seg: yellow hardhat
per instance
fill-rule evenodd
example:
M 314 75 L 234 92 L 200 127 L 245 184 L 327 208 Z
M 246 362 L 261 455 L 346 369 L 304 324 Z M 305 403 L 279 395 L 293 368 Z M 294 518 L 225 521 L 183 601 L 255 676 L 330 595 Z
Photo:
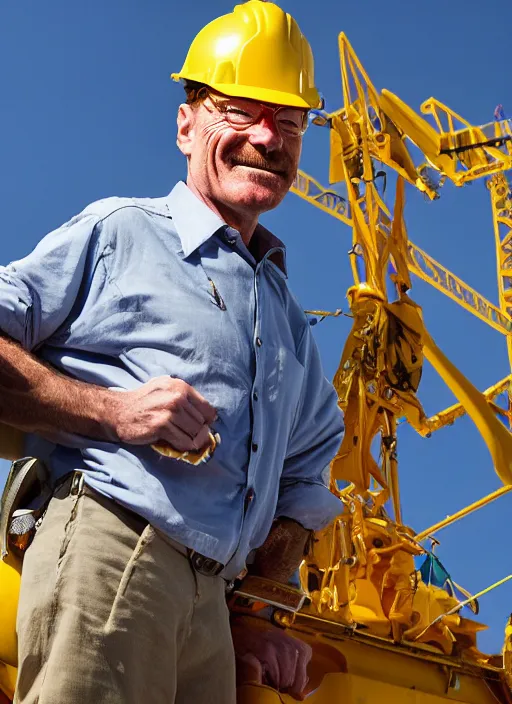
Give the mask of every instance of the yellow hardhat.
M 184 79 L 206 85 L 223 94 L 283 105 L 310 109 L 321 107 L 321 99 L 314 83 L 314 66 L 311 48 L 295 20 L 275 4 L 264 0 L 248 0 L 248 2 L 236 6 L 232 13 L 217 18 L 202 29 L 193 40 L 181 72 L 172 74 L 174 80 Z

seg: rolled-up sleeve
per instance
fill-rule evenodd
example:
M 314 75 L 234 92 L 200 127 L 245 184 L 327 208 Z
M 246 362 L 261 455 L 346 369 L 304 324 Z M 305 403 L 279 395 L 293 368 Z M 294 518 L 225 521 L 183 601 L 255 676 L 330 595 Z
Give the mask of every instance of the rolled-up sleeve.
M 298 407 L 281 478 L 276 517 L 284 516 L 294 519 L 310 530 L 320 530 L 329 524 L 342 510 L 342 503 L 325 485 L 329 464 L 339 448 L 343 433 L 342 414 L 337 403 L 337 395 L 332 385 L 324 376 L 318 349 L 308 326 L 306 325 L 298 349 L 298 356 L 305 369 L 305 373 Z
M 81 285 L 87 260 L 91 252 L 91 240 L 95 239 L 95 228 L 98 221 L 98 215 L 85 211 L 58 229 L 47 235 L 28 256 L 7 266 L 0 266 L 0 331 L 21 343 L 26 350 L 33 350 L 56 331 L 63 323 L 71 312 Z

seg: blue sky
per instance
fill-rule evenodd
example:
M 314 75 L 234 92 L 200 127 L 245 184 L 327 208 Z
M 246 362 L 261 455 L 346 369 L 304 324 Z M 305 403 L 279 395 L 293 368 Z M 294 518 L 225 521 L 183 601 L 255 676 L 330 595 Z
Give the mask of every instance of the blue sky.
M 160 196 L 185 175 L 185 165 L 175 146 L 175 116 L 182 92 L 169 78 L 169 72 L 180 69 L 190 40 L 202 25 L 233 7 L 230 0 L 205 1 L 180 4 L 158 0 L 90 0 L 86 3 L 23 1 L 0 4 L 0 207 L 2 214 L 0 264 L 27 254 L 40 238 L 94 200 L 111 195 Z M 512 5 L 502 4 L 489 33 L 482 37 L 482 4 L 473 0 L 449 0 L 445 3 L 406 3 L 402 0 L 312 3 L 283 0 L 281 6 L 293 13 L 312 44 L 316 60 L 317 82 L 332 109 L 341 104 L 337 33 L 344 30 L 376 87 L 391 89 L 414 108 L 433 95 L 476 124 L 491 121 L 495 105 L 502 102 L 512 115 L 509 40 Z M 419 531 L 499 486 L 486 447 L 468 419 L 425 440 L 403 425 L 399 437 L 400 471 L 405 520 Z M 406 218 L 411 239 L 488 298 L 497 303 L 496 268 L 489 197 L 483 182 L 461 189 L 445 186 L 440 201 L 431 204 L 409 189 Z M 287 243 L 291 285 L 305 308 L 346 309 L 345 292 L 351 282 L 347 253 L 350 241 L 349 229 L 290 194 L 276 211 L 265 216 L 262 221 Z M 427 326 L 440 346 L 478 387 L 485 388 L 509 372 L 504 338 L 422 282 L 415 280 L 412 295 L 423 307 Z M 458 583 L 475 592 L 509 573 L 511 564 L 507 537 L 512 495 L 440 533 L 438 555 Z M 512 608 L 512 586 L 506 585 L 482 600 L 481 617 L 491 628 L 479 640 L 483 650 L 496 651 L 501 647 L 504 624 Z M 327 375 L 332 378 L 350 325 L 347 318 L 326 320 L 315 328 Z M 311 129 L 305 138 L 302 168 L 327 184 L 328 147 L 326 131 Z M 419 392 L 428 415 L 453 403 L 453 397 L 427 365 Z M 0 478 L 5 475 L 6 463 L 0 462 Z

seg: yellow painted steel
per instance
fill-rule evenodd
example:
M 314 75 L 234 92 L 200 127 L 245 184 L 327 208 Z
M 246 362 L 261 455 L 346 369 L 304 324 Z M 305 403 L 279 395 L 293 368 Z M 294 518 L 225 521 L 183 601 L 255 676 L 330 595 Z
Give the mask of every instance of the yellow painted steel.
M 479 591 L 475 594 L 470 596 L 466 599 L 459 602 L 448 610 L 437 616 L 433 621 L 429 623 L 425 629 L 414 638 L 414 641 L 422 637 L 433 625 L 441 620 L 453 615 L 460 611 L 465 606 L 475 601 L 488 593 L 498 587 L 501 586 L 512 579 L 512 575 L 508 575 L 508 576 Z
M 312 52 L 308 42 L 292 16 L 273 3 L 260 0 L 250 0 L 236 6 L 232 13 L 218 17 L 202 29 L 193 40 L 181 72 L 172 74 L 174 80 L 185 79 L 207 85 L 226 95 L 244 97 L 260 101 L 308 109 L 320 107 L 321 100 L 314 82 L 314 69 Z
M 442 529 L 454 523 L 475 511 L 485 506 L 511 491 L 512 491 L 512 485 L 509 484 L 500 488 L 457 512 L 449 516 L 443 520 L 424 530 L 414 536 L 415 540 L 419 542 L 432 536 Z
M 372 636 L 386 643 L 389 659 L 385 673 L 378 674 L 377 656 L 369 663 L 358 688 L 350 689 L 358 679 L 357 664 L 348 665 L 330 690 L 330 674 L 307 700 L 325 703 L 337 700 L 360 702 L 511 701 L 507 682 L 512 682 L 512 636 L 506 635 L 503 656 L 487 656 L 478 650 L 475 638 L 484 625 L 460 615 L 461 602 L 448 590 L 424 581 L 414 565 L 414 558 L 426 553 L 419 540 L 508 493 L 512 487 L 512 436 L 495 414 L 510 418 L 510 408 L 505 411 L 494 404 L 495 397 L 510 389 L 510 376 L 481 394 L 439 349 L 424 326 L 421 309 L 407 294 L 411 286 L 409 272 L 413 272 L 510 339 L 512 329 L 508 296 L 512 281 L 507 252 L 511 230 L 508 184 L 504 184 L 501 172 L 511 166 L 510 123 L 502 120 L 494 129 L 474 127 L 432 97 L 421 108 L 434 119 L 435 128 L 387 90 L 378 95 L 344 35 L 339 35 L 344 106 L 324 119 L 331 127 L 330 181 L 345 183 L 347 198 L 300 172 L 293 190 L 303 199 L 352 227 L 351 263 L 355 284 L 347 293 L 354 322 L 334 380 L 345 419 L 345 437 L 331 468 L 331 490 L 341 498 L 345 509 L 332 525 L 319 532 L 301 567 L 301 584 L 310 601 L 296 617 L 287 616 L 284 625 L 296 628 L 308 617 L 312 628 L 331 635 L 337 647 L 340 627 L 356 641 Z M 403 417 L 423 436 L 467 413 L 488 445 L 495 470 L 506 486 L 418 535 L 402 524 L 396 446 L 396 420 Z M 501 294 L 498 308 L 408 240 L 404 219 L 404 180 L 435 199 L 446 177 L 459 186 L 489 174 L 494 211 Z M 424 359 L 428 359 L 460 402 L 428 419 L 416 395 Z M 418 672 L 409 687 L 401 687 L 403 650 L 412 644 L 429 650 L 413 651 L 426 672 L 442 656 L 450 683 L 435 693 Z M 376 160 L 398 172 L 393 214 L 387 209 L 377 188 Z M 475 668 L 495 667 L 498 683 L 489 684 L 483 669 L 473 680 L 475 687 L 461 693 L 461 689 L 460 656 Z M 288 696 L 254 689 L 245 701 L 289 701 Z M 422 150 L 425 163 L 417 169 L 405 143 L 408 139 Z M 387 275 L 389 262 L 394 267 L 391 277 L 396 290 L 396 300 L 388 301 Z M 375 440 L 381 438 L 378 461 L 373 455 Z M 390 498 L 393 510 L 390 516 L 384 507 Z M 482 591 L 482 595 L 502 584 L 503 580 Z M 460 587 L 472 605 L 475 598 Z M 342 482 L 350 482 L 349 488 L 338 489 Z M 437 186 L 431 170 L 438 171 Z
M 410 687 L 401 687 L 389 682 L 371 679 L 367 677 L 348 674 L 327 674 L 317 691 L 309 695 L 307 700 L 308 704 L 328 704 L 341 701 L 345 704 L 445 704 L 453 701 L 480 704 L 496 704 L 496 699 L 483 683 L 471 682 L 467 698 L 462 698 L 458 695 L 432 694 L 428 692 L 418 691 L 417 684 Z M 257 686 L 253 685 L 244 687 L 239 693 L 238 704 L 294 704 L 297 700 L 289 695 L 277 693 L 269 687 Z
M 507 312 L 496 306 L 416 245 L 409 240 L 407 244 L 407 263 L 409 271 L 422 280 L 428 283 L 494 329 L 503 334 L 508 335 L 512 333 L 512 319 Z M 317 181 L 300 169 L 291 191 L 313 206 L 334 217 L 347 225 L 352 226 L 349 203 L 333 190 L 323 186 Z
M 21 564 L 13 554 L 9 553 L 8 557 L 0 561 L 0 661 L 12 667 L 17 667 L 17 648 L 16 625 L 16 616 L 20 582 Z
M 512 155 L 512 119 L 496 120 L 486 125 L 476 127 L 471 125 L 461 117 L 450 111 L 449 131 L 441 134 L 440 152 L 461 154 L 467 152 L 466 156 L 473 160 L 478 148 L 493 149 L 487 153 L 494 156 L 496 169 L 500 171 L 508 170 L 510 163 L 506 155 Z M 422 111 L 433 113 L 432 103 L 437 103 L 446 113 L 450 110 L 437 101 L 431 100 L 422 106 Z M 466 125 L 461 129 L 457 129 L 452 118 Z M 435 118 L 440 130 L 442 131 L 441 122 L 436 113 Z M 486 159 L 488 164 L 490 159 Z
M 510 336 L 512 332 L 512 320 L 509 314 L 504 310 L 495 305 L 417 246 L 409 242 L 407 250 L 407 263 L 410 271 L 448 297 L 463 308 L 500 333 Z
M 311 204 L 330 215 L 332 215 L 349 226 L 353 225 L 349 213 L 347 200 L 331 189 L 325 188 L 314 179 L 303 171 L 299 169 L 296 177 L 290 190 Z
M 503 173 L 497 173 L 490 178 L 487 185 L 490 190 L 496 249 L 497 273 L 500 307 L 506 315 L 512 316 L 512 255 L 511 251 L 512 237 L 512 193 L 509 182 Z M 512 367 L 512 336 L 508 336 L 507 340 L 509 360 Z
M 416 167 L 403 138 L 403 134 L 381 109 L 380 98 L 345 34 L 341 33 L 339 37 L 339 44 L 344 104 L 343 109 L 332 114 L 330 179 L 332 183 L 343 180 L 341 163 L 344 162 L 351 178 L 358 177 L 363 170 L 367 175 L 372 169 L 372 157 L 388 166 L 432 199 L 437 198 L 437 193 Z
M 447 176 L 458 186 L 478 178 L 485 177 L 512 168 L 512 153 L 509 149 L 509 143 L 511 132 L 510 128 L 512 123 L 508 120 L 498 121 L 482 126 L 473 126 L 467 121 L 444 104 L 434 98 L 430 98 L 422 104 L 421 109 L 422 113 L 430 115 L 435 122 L 439 132 L 440 145 L 438 160 L 446 155 L 450 156 L 452 168 L 442 169 Z M 458 129 L 457 124 L 463 127 Z
M 315 704 L 333 704 L 339 702 L 346 704 L 439 704 L 449 702 L 473 704 L 494 704 L 507 701 L 503 671 L 490 663 L 473 665 L 439 655 L 429 646 L 398 645 L 389 640 L 347 631 L 341 626 L 317 619 L 308 619 L 300 615 L 288 631 L 293 636 L 302 638 L 312 646 L 313 658 L 308 671 L 310 679 L 306 701 Z M 296 701 L 289 694 L 279 693 L 269 687 L 248 684 L 238 690 L 238 704 L 291 704 Z M 283 626 L 289 619 L 283 617 Z
M 452 424 L 459 418 L 466 414 L 466 409 L 461 403 L 457 403 L 439 412 L 428 418 L 428 424 L 431 431 L 432 432 Z M 509 395 L 512 381 L 512 374 L 482 392 L 487 401 L 497 414 L 509 417 L 511 411 L 505 410 L 493 403 L 494 399 L 507 391 Z
M 465 119 L 432 97 L 422 104 L 421 111 L 432 116 L 437 125 L 438 131 L 390 91 L 383 90 L 380 97 L 380 103 L 384 112 L 407 138 L 418 146 L 423 153 L 429 164 L 441 172 L 458 186 L 479 178 L 503 171 L 512 167 L 512 158 L 507 149 L 503 149 L 496 145 L 496 136 L 490 137 L 485 132 L 485 128 L 471 126 Z M 495 128 L 499 134 L 498 140 L 508 137 L 509 121 L 505 121 Z M 460 130 L 455 129 L 457 122 L 465 127 Z
M 503 662 L 503 666 L 505 673 L 505 678 L 508 685 L 512 692 L 512 614 L 508 620 L 505 629 L 505 637 L 502 652 Z
M 423 342 L 425 356 L 465 408 L 467 413 L 472 419 L 486 443 L 491 454 L 495 470 L 503 483 L 512 484 L 512 436 L 491 410 L 485 398 L 462 374 L 441 351 L 429 335 L 425 334 Z

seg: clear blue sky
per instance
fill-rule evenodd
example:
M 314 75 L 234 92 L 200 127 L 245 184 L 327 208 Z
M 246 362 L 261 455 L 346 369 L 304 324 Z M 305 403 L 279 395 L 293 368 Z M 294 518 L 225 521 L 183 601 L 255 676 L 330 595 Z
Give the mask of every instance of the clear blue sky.
M 182 89 L 168 79 L 170 71 L 180 69 L 188 44 L 198 29 L 215 16 L 232 10 L 231 1 L 180 3 L 158 0 L 90 0 L 83 2 L 25 0 L 0 3 L 0 208 L 2 212 L 0 262 L 4 264 L 27 253 L 45 233 L 58 226 L 93 200 L 112 195 L 160 196 L 185 175 L 185 165 L 175 146 L 175 115 Z M 494 15 L 477 0 L 450 0 L 444 3 L 405 3 L 401 0 L 309 3 L 302 0 L 282 0 L 282 6 L 293 13 L 312 44 L 316 59 L 318 83 L 332 109 L 342 102 L 336 34 L 344 29 L 376 87 L 392 89 L 414 108 L 432 94 L 476 124 L 490 121 L 497 102 L 512 111 L 509 47 L 512 5 L 503 3 Z M 403 426 L 398 440 L 405 520 L 419 531 L 499 486 L 485 446 L 467 419 L 425 441 Z M 408 191 L 407 225 L 412 240 L 489 298 L 497 303 L 496 271 L 489 197 L 483 183 L 461 189 L 445 186 L 440 202 L 426 203 L 419 194 Z M 306 308 L 346 309 L 345 292 L 351 282 L 347 258 L 350 230 L 290 194 L 278 210 L 265 216 L 264 222 L 287 243 L 291 285 Z M 441 347 L 481 389 L 509 373 L 504 338 L 426 285 L 415 281 L 412 296 L 423 305 L 427 326 Z M 511 572 L 508 533 L 512 495 L 441 533 L 439 555 L 457 582 L 475 592 Z M 491 628 L 479 641 L 483 650 L 495 651 L 501 648 L 503 627 L 512 607 L 512 586 L 503 587 L 482 600 L 482 618 Z M 344 318 L 325 321 L 315 329 L 328 377 L 334 374 L 350 322 Z M 311 130 L 305 139 L 302 167 L 327 184 L 328 149 L 325 131 Z M 453 403 L 451 394 L 427 367 L 419 391 L 428 415 Z M 2 477 L 7 465 L 0 462 Z

